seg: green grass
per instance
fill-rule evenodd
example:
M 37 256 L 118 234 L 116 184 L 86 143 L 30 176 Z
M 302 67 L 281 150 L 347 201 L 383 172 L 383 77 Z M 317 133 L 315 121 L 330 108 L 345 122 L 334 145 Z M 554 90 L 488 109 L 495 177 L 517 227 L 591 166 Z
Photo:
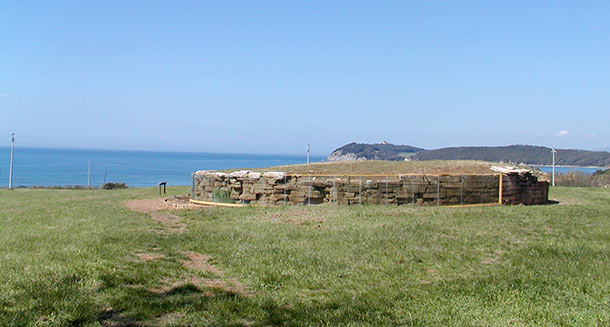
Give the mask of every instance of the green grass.
M 425 161 L 395 161 L 368 160 L 364 161 L 352 161 L 320 162 L 307 164 L 280 166 L 264 168 L 256 168 L 250 170 L 263 172 L 270 171 L 280 171 L 297 174 L 334 174 L 343 175 L 347 173 L 352 175 L 365 174 L 405 174 L 409 173 L 418 174 L 468 174 L 493 173 L 490 167 L 496 165 L 508 165 L 499 163 L 471 160 L 447 160 Z M 228 172 L 235 171 L 234 170 L 225 170 Z
M 262 326 L 313 326 L 328 325 L 351 326 L 610 326 L 610 189 L 597 188 L 555 188 L 551 190 L 551 198 L 561 202 L 557 205 L 471 208 L 418 208 L 387 206 L 332 206 L 253 208 L 221 208 L 178 212 L 188 229 L 184 234 L 154 233 L 163 227 L 144 214 L 130 212 L 121 204 L 127 199 L 156 197 L 157 189 L 99 190 L 0 190 L 0 326 Z M 207 255 L 215 270 L 195 270 L 182 264 L 192 252 Z M 207 280 L 220 280 L 242 287 L 224 288 L 204 286 Z M 135 253 L 151 253 L 165 256 L 155 260 L 141 261 Z M 188 193 L 188 188 L 168 188 L 171 194 Z
M 230 192 L 221 190 L 222 189 L 217 189 L 213 191 L 213 196 L 214 202 L 223 203 L 234 203 L 234 200 L 230 197 Z

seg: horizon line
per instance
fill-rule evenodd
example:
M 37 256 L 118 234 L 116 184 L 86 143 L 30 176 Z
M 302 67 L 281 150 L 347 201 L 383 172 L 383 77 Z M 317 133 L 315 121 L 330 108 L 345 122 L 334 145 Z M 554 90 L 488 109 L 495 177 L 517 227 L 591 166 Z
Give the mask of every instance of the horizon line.
M 195 151 L 184 151 L 162 150 L 154 150 L 132 149 L 95 148 L 73 147 L 65 147 L 61 146 L 55 147 L 39 146 L 26 145 L 22 146 L 15 146 L 15 149 L 21 148 L 32 149 L 60 150 L 81 150 L 104 151 L 131 152 L 142 152 L 165 153 L 172 153 L 195 154 L 225 154 L 248 155 L 264 155 L 273 156 L 277 155 L 284 156 L 301 156 L 306 157 L 306 153 L 300 154 L 278 153 L 263 153 L 241 152 L 217 152 L 209 151 L 211 152 Z M 310 154 L 311 156 L 322 157 L 328 157 L 324 154 Z M 10 145 L 0 145 L 0 147 L 9 148 L 10 150 Z

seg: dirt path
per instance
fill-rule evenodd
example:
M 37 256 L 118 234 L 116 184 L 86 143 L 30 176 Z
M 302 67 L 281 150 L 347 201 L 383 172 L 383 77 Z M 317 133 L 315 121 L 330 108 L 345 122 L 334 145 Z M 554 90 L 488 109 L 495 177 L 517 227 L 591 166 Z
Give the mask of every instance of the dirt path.
M 204 206 L 190 203 L 187 197 L 182 197 L 178 196 L 173 198 L 142 199 L 126 201 L 125 206 L 131 210 L 136 212 L 145 213 L 149 215 L 151 219 L 161 224 L 163 228 L 155 232 L 162 234 L 167 234 L 184 233 L 186 230 L 186 225 L 179 216 L 167 211 L 168 210 L 175 210 L 188 209 L 203 208 Z
M 162 277 L 158 282 L 158 286 L 152 288 L 141 285 L 132 285 L 128 287 L 141 288 L 160 296 L 168 296 L 185 291 L 198 293 L 202 296 L 211 297 L 227 294 L 233 296 L 237 295 L 251 297 L 253 292 L 235 278 L 230 278 L 215 264 L 210 256 L 190 251 L 185 251 L 178 255 L 165 253 L 161 248 L 156 247 L 144 250 L 135 250 L 132 254 L 136 260 L 150 264 L 154 264 L 165 260 L 178 261 L 188 273 L 177 276 L 170 276 Z M 127 208 L 135 212 L 147 214 L 151 219 L 160 224 L 161 229 L 153 232 L 161 234 L 179 234 L 187 231 L 187 226 L 180 217 L 170 211 L 185 209 L 199 209 L 208 207 L 190 203 L 188 197 L 180 196 L 178 197 L 150 199 L 131 200 L 123 203 Z M 102 326 L 148 326 L 149 323 L 132 320 L 108 306 L 103 318 L 100 322 Z M 184 315 L 176 312 L 167 312 L 150 323 L 153 326 L 170 324 L 179 322 Z
M 193 271 L 199 271 L 213 275 L 215 278 L 203 278 L 194 274 L 185 280 L 173 280 L 169 278 L 163 280 L 161 287 L 148 290 L 154 293 L 165 294 L 170 293 L 174 290 L 189 284 L 199 287 L 205 287 L 215 289 L 222 292 L 248 294 L 247 290 L 238 280 L 231 278 L 225 278 L 224 273 L 210 262 L 210 256 L 205 255 L 193 252 L 182 252 L 188 259 L 182 261 L 182 266 L 187 269 Z M 166 234 L 182 233 L 186 232 L 186 225 L 180 217 L 170 212 L 170 210 L 193 209 L 207 208 L 208 206 L 199 205 L 190 203 L 188 197 L 179 196 L 171 198 L 143 199 L 126 201 L 125 206 L 134 212 L 145 213 L 149 215 L 151 219 L 161 224 L 163 228 L 155 233 Z M 138 250 L 133 254 L 142 261 L 149 262 L 168 258 L 163 254 L 157 251 L 161 249 L 156 249 L 152 252 Z

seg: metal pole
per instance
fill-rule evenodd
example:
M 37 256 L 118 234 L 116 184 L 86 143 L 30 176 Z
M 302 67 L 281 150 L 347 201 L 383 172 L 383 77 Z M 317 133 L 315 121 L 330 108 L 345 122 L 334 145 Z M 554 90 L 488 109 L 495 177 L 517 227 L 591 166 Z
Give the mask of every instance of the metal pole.
M 333 177 L 333 183 L 334 199 L 334 203 L 335 205 L 339 204 L 337 202 L 337 194 L 336 181 L 336 177 Z
M 362 205 L 362 179 L 360 176 L 359 183 L 359 205 Z
M 284 177 L 284 206 L 286 206 L 287 202 L 287 174 L 285 174 Z
M 480 181 L 481 183 L 479 187 L 480 191 L 480 203 L 484 203 L 483 196 L 483 189 L 484 181 L 484 177 L 485 176 L 481 175 L 481 179 Z
M 464 176 L 462 176 L 464 175 L 460 176 L 460 204 L 463 204 L 463 188 L 464 180 Z
M 556 153 L 558 152 L 554 149 L 556 148 L 552 148 L 551 153 L 553 153 L 553 186 L 555 186 L 555 153 Z
M 386 205 L 390 204 L 389 203 L 389 199 L 388 188 L 389 176 L 386 176 L 388 179 L 386 179 L 385 192 L 386 201 Z
M 90 189 L 90 185 L 91 169 L 91 160 L 89 160 L 88 163 L 88 175 L 87 188 L 88 190 Z
M 312 182 L 311 175 L 309 175 L 309 180 L 308 195 L 307 204 L 308 206 L 311 205 L 311 194 Z
M 104 183 L 102 184 L 106 184 L 107 172 L 107 168 L 105 168 L 104 179 Z
M 412 204 L 414 207 L 415 203 L 415 177 L 413 174 L 412 179 Z
M 437 206 L 440 206 L 440 176 L 438 176 L 437 179 Z
M 193 172 L 192 176 L 192 180 L 191 191 L 190 198 L 193 199 L 195 198 L 195 180 L 196 176 Z
M 11 140 L 10 162 L 9 171 L 9 180 L 8 189 L 12 189 L 12 183 L 13 165 L 14 145 L 15 137 L 15 133 L 12 133 Z

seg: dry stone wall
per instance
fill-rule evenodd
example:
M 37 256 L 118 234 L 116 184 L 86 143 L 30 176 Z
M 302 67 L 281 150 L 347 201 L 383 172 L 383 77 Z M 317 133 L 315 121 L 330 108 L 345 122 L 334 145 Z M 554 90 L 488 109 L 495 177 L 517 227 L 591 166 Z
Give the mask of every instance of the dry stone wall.
M 548 202 L 548 195 L 549 185 L 548 181 L 539 181 L 536 176 L 529 173 L 521 174 L 512 173 L 514 174 L 504 174 L 502 179 L 503 187 L 502 204 L 524 204 L 528 205 L 537 204 L 544 204 Z
M 201 201 L 238 203 L 264 205 L 293 205 L 330 203 L 344 205 L 362 204 L 425 205 L 446 205 L 488 203 L 497 203 L 499 198 L 499 174 L 479 175 L 448 175 L 432 176 L 426 175 L 372 176 L 315 176 L 288 174 L 281 172 L 269 172 L 263 173 L 247 171 L 238 171 L 231 173 L 225 173 L 213 171 L 199 171 L 193 174 L 193 182 L 192 199 Z M 518 174 L 509 176 L 503 184 L 504 204 L 534 204 L 547 202 L 548 183 L 538 182 L 533 175 Z

